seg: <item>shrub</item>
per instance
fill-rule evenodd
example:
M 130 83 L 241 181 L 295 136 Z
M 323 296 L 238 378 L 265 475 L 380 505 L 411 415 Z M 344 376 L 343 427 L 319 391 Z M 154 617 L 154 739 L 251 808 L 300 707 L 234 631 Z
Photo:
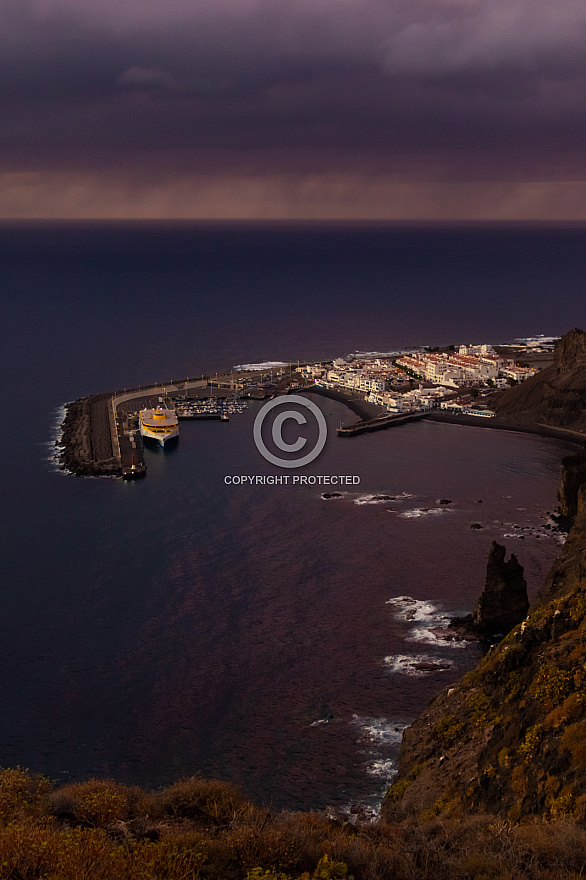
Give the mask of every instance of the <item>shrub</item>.
M 583 722 L 577 722 L 570 725 L 564 732 L 561 743 L 563 748 L 569 750 L 573 759 L 576 763 L 582 763 L 586 761 L 586 724 Z
M 549 810 L 552 817 L 556 817 L 571 814 L 573 806 L 573 796 L 571 792 L 561 794 L 551 802 Z
M 563 704 L 553 709 L 545 718 L 544 724 L 557 729 L 567 724 L 569 721 L 574 722 L 581 718 L 586 710 L 586 695 L 581 693 L 573 693 L 564 700 Z
M 286 870 L 298 863 L 301 856 L 301 847 L 280 829 L 270 827 L 265 829 L 260 833 L 252 828 L 244 826 L 228 833 L 224 841 L 230 855 L 230 861 L 241 869 L 247 870 L 256 868 Z
M 513 671 L 508 676 L 505 682 L 505 689 L 507 692 L 506 702 L 510 702 L 515 699 L 520 694 L 522 687 L 522 677 L 520 671 Z
M 523 743 L 519 746 L 518 751 L 523 758 L 525 765 L 530 764 L 536 756 L 541 738 L 542 724 L 535 724 L 527 730 Z
M 323 855 L 311 876 L 307 871 L 296 878 L 289 874 L 285 874 L 271 869 L 264 870 L 258 866 L 247 873 L 246 880 L 341 880 L 347 876 L 347 866 L 342 862 L 336 862 L 329 858 L 328 855 Z
M 160 806 L 165 814 L 188 819 L 207 825 L 225 825 L 233 821 L 237 813 L 246 803 L 245 799 L 239 788 L 232 784 L 214 780 L 207 780 L 200 777 L 192 777 L 177 782 L 162 792 L 159 799 Z
M 580 593 L 578 596 L 574 597 L 571 603 L 570 615 L 573 621 L 580 624 L 586 615 L 586 593 Z
M 32 774 L 18 767 L 14 769 L 0 769 L 0 825 L 26 817 L 38 817 L 47 812 L 48 796 L 52 788 L 50 782 L 45 778 L 39 775 Z
M 424 823 L 428 822 L 452 806 L 452 801 L 450 795 L 446 793 L 440 798 L 429 808 L 422 812 L 419 817 L 419 822 Z
M 51 804 L 56 815 L 89 826 L 101 828 L 108 827 L 116 821 L 123 821 L 141 814 L 147 814 L 149 806 L 154 800 L 139 789 L 125 786 L 108 779 L 91 779 L 85 782 L 68 784 L 56 791 L 51 798 Z
M 391 803 L 395 803 L 401 800 L 410 784 L 408 780 L 399 780 L 392 784 L 387 793 L 387 798 Z
M 482 692 L 478 692 L 473 694 L 468 698 L 467 705 L 471 715 L 472 723 L 477 727 L 483 728 L 489 725 L 494 716 L 491 707 L 491 702 L 488 696 Z
M 573 674 L 568 670 L 562 669 L 553 664 L 545 664 L 540 667 L 531 684 L 529 690 L 529 695 L 543 704 L 550 703 L 557 705 L 568 695 L 572 688 L 573 684 Z
M 461 680 L 461 685 L 465 688 L 478 686 L 482 680 L 482 673 L 477 670 L 472 670 L 464 674 Z
M 447 744 L 451 744 L 455 740 L 464 732 L 464 724 L 458 720 L 455 716 L 451 715 L 445 717 L 435 724 L 433 731 L 435 738 Z

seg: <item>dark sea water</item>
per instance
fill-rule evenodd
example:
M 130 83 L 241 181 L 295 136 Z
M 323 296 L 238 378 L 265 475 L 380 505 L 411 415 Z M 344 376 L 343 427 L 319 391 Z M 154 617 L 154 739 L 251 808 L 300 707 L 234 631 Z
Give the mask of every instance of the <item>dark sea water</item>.
M 502 540 L 524 565 L 531 593 L 536 591 L 561 544 L 549 523 L 565 443 L 535 437 L 422 422 L 375 434 L 340 440 L 333 429 L 350 415 L 341 404 L 316 398 L 332 430 L 324 452 L 303 474 L 356 474 L 361 481 L 341 498 L 324 501 L 318 486 L 230 486 L 225 475 L 277 473 L 254 448 L 252 426 L 259 403 L 225 423 L 184 423 L 175 450 L 147 452 L 148 478 L 139 483 L 67 477 L 55 468 L 50 447 L 64 402 L 89 393 L 267 360 L 333 357 L 354 350 L 387 350 L 408 345 L 492 341 L 542 333 L 555 335 L 585 323 L 586 232 L 582 229 L 216 228 L 185 226 L 0 228 L 4 445 L 0 664 L 3 697 L 0 718 L 0 765 L 24 765 L 60 780 L 103 774 L 154 787 L 195 772 L 236 780 L 257 800 L 291 808 L 376 804 L 391 776 L 402 729 L 430 698 L 478 660 L 478 647 L 446 645 L 430 629 L 448 615 L 470 610 L 481 589 L 491 540 Z M 413 658 L 445 667 L 429 674 L 412 668 Z M 395 498 L 372 504 L 374 494 Z

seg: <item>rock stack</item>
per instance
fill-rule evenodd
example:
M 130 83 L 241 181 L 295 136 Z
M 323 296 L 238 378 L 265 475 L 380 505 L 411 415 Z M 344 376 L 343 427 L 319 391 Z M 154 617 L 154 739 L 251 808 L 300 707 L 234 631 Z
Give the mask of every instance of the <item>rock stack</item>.
M 529 607 L 526 582 L 523 574 L 524 570 L 513 553 L 506 562 L 506 548 L 494 541 L 488 557 L 485 587 L 472 613 L 463 618 L 454 618 L 450 625 L 465 635 L 491 639 L 506 634 L 526 617 Z

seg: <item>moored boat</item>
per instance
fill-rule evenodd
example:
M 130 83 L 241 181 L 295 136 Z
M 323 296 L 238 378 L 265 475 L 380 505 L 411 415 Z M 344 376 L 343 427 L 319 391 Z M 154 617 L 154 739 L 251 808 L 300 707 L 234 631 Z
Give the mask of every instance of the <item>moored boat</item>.
M 172 410 L 168 409 L 164 409 L 159 406 L 155 409 L 147 409 L 141 410 L 139 419 L 141 435 L 157 442 L 164 447 L 165 443 L 174 438 L 178 438 L 178 419 L 176 413 Z

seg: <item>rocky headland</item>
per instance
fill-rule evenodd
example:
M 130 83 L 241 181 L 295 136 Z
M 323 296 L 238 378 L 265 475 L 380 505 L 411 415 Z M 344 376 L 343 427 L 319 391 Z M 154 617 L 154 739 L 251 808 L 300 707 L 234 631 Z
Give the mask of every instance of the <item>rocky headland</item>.
M 586 433 L 586 333 L 579 329 L 574 329 L 563 336 L 555 346 L 553 363 L 526 381 L 495 396 L 491 406 L 497 415 L 519 425 L 540 425 Z

